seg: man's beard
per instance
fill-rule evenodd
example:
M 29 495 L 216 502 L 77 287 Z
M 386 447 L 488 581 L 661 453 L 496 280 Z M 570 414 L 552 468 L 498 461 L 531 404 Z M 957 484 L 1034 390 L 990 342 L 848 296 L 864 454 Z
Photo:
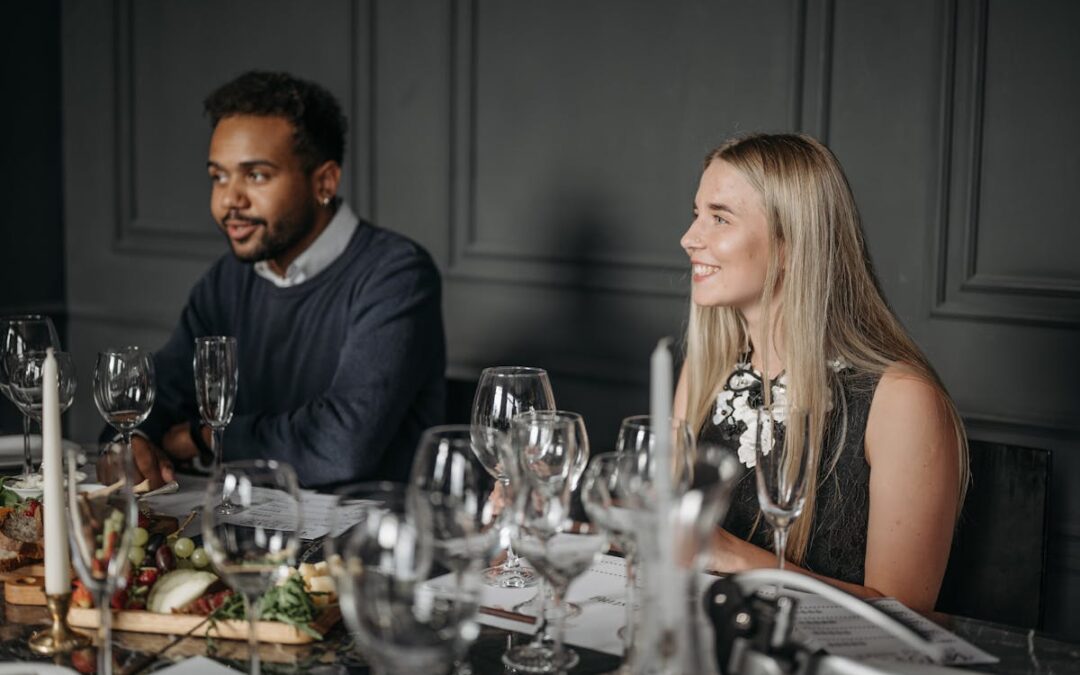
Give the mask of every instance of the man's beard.
M 272 226 L 263 219 L 245 219 L 236 215 L 228 216 L 223 220 L 244 220 L 261 226 L 263 235 L 257 247 L 252 252 L 241 254 L 229 243 L 235 257 L 242 262 L 251 263 L 279 258 L 296 246 L 300 241 L 310 233 L 315 226 L 316 215 L 315 206 L 305 203 L 296 210 L 287 214 L 277 221 Z

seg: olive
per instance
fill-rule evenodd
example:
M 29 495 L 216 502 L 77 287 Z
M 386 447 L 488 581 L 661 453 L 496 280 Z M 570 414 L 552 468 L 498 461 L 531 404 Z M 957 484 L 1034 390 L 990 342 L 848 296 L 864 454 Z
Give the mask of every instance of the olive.
M 155 534 L 151 534 L 144 548 L 146 552 L 147 556 L 153 556 L 162 545 L 166 543 L 167 539 L 166 535 L 162 533 L 157 533 Z
M 160 546 L 157 550 L 155 556 L 156 565 L 160 572 L 164 574 L 176 568 L 176 560 L 172 550 L 169 546 Z

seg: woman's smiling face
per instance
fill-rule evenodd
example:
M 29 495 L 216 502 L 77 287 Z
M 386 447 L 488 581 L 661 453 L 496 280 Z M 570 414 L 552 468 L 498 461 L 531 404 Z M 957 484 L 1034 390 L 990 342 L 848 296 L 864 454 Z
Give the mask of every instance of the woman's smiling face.
M 692 267 L 692 301 L 699 306 L 730 306 L 745 313 L 754 311 L 761 301 L 769 264 L 769 226 L 760 194 L 733 166 L 722 160 L 713 160 L 703 172 L 694 202 L 694 219 L 679 243 L 689 256 Z

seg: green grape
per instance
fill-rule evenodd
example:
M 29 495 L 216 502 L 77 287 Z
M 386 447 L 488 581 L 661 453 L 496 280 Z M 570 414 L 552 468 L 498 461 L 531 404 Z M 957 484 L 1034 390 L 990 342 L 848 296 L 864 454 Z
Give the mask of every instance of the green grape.
M 203 548 L 199 547 L 194 550 L 191 554 L 190 559 L 195 568 L 204 568 L 208 566 L 210 561 L 207 553 Z
M 146 556 L 145 549 L 141 546 L 135 546 L 130 549 L 129 554 L 129 558 L 133 565 L 137 567 L 141 565 Z
M 145 546 L 149 538 L 149 534 L 147 530 L 141 527 L 136 527 L 134 531 L 133 540 L 134 546 L 139 547 Z
M 195 547 L 193 540 L 187 537 L 180 537 L 173 545 L 173 551 L 177 558 L 188 558 L 193 552 Z

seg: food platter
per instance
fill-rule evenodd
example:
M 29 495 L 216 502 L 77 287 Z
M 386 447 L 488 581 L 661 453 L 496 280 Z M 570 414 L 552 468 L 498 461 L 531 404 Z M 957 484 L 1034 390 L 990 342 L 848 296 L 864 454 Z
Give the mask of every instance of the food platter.
M 113 630 L 174 635 L 186 635 L 194 629 L 193 636 L 246 641 L 248 633 L 247 621 L 224 620 L 209 622 L 205 616 L 184 614 L 165 614 L 143 610 L 122 610 L 113 612 Z M 40 562 L 0 576 L 0 580 L 4 581 L 4 595 L 7 602 L 18 605 L 45 606 L 43 587 L 44 566 Z M 257 638 L 263 642 L 298 645 L 314 642 L 315 637 L 290 625 L 276 621 L 261 621 L 256 623 Z M 97 609 L 72 607 L 68 615 L 69 623 L 74 627 L 92 629 L 98 626 L 99 614 Z M 323 608 L 311 625 L 312 629 L 323 635 L 342 618 L 337 606 Z

